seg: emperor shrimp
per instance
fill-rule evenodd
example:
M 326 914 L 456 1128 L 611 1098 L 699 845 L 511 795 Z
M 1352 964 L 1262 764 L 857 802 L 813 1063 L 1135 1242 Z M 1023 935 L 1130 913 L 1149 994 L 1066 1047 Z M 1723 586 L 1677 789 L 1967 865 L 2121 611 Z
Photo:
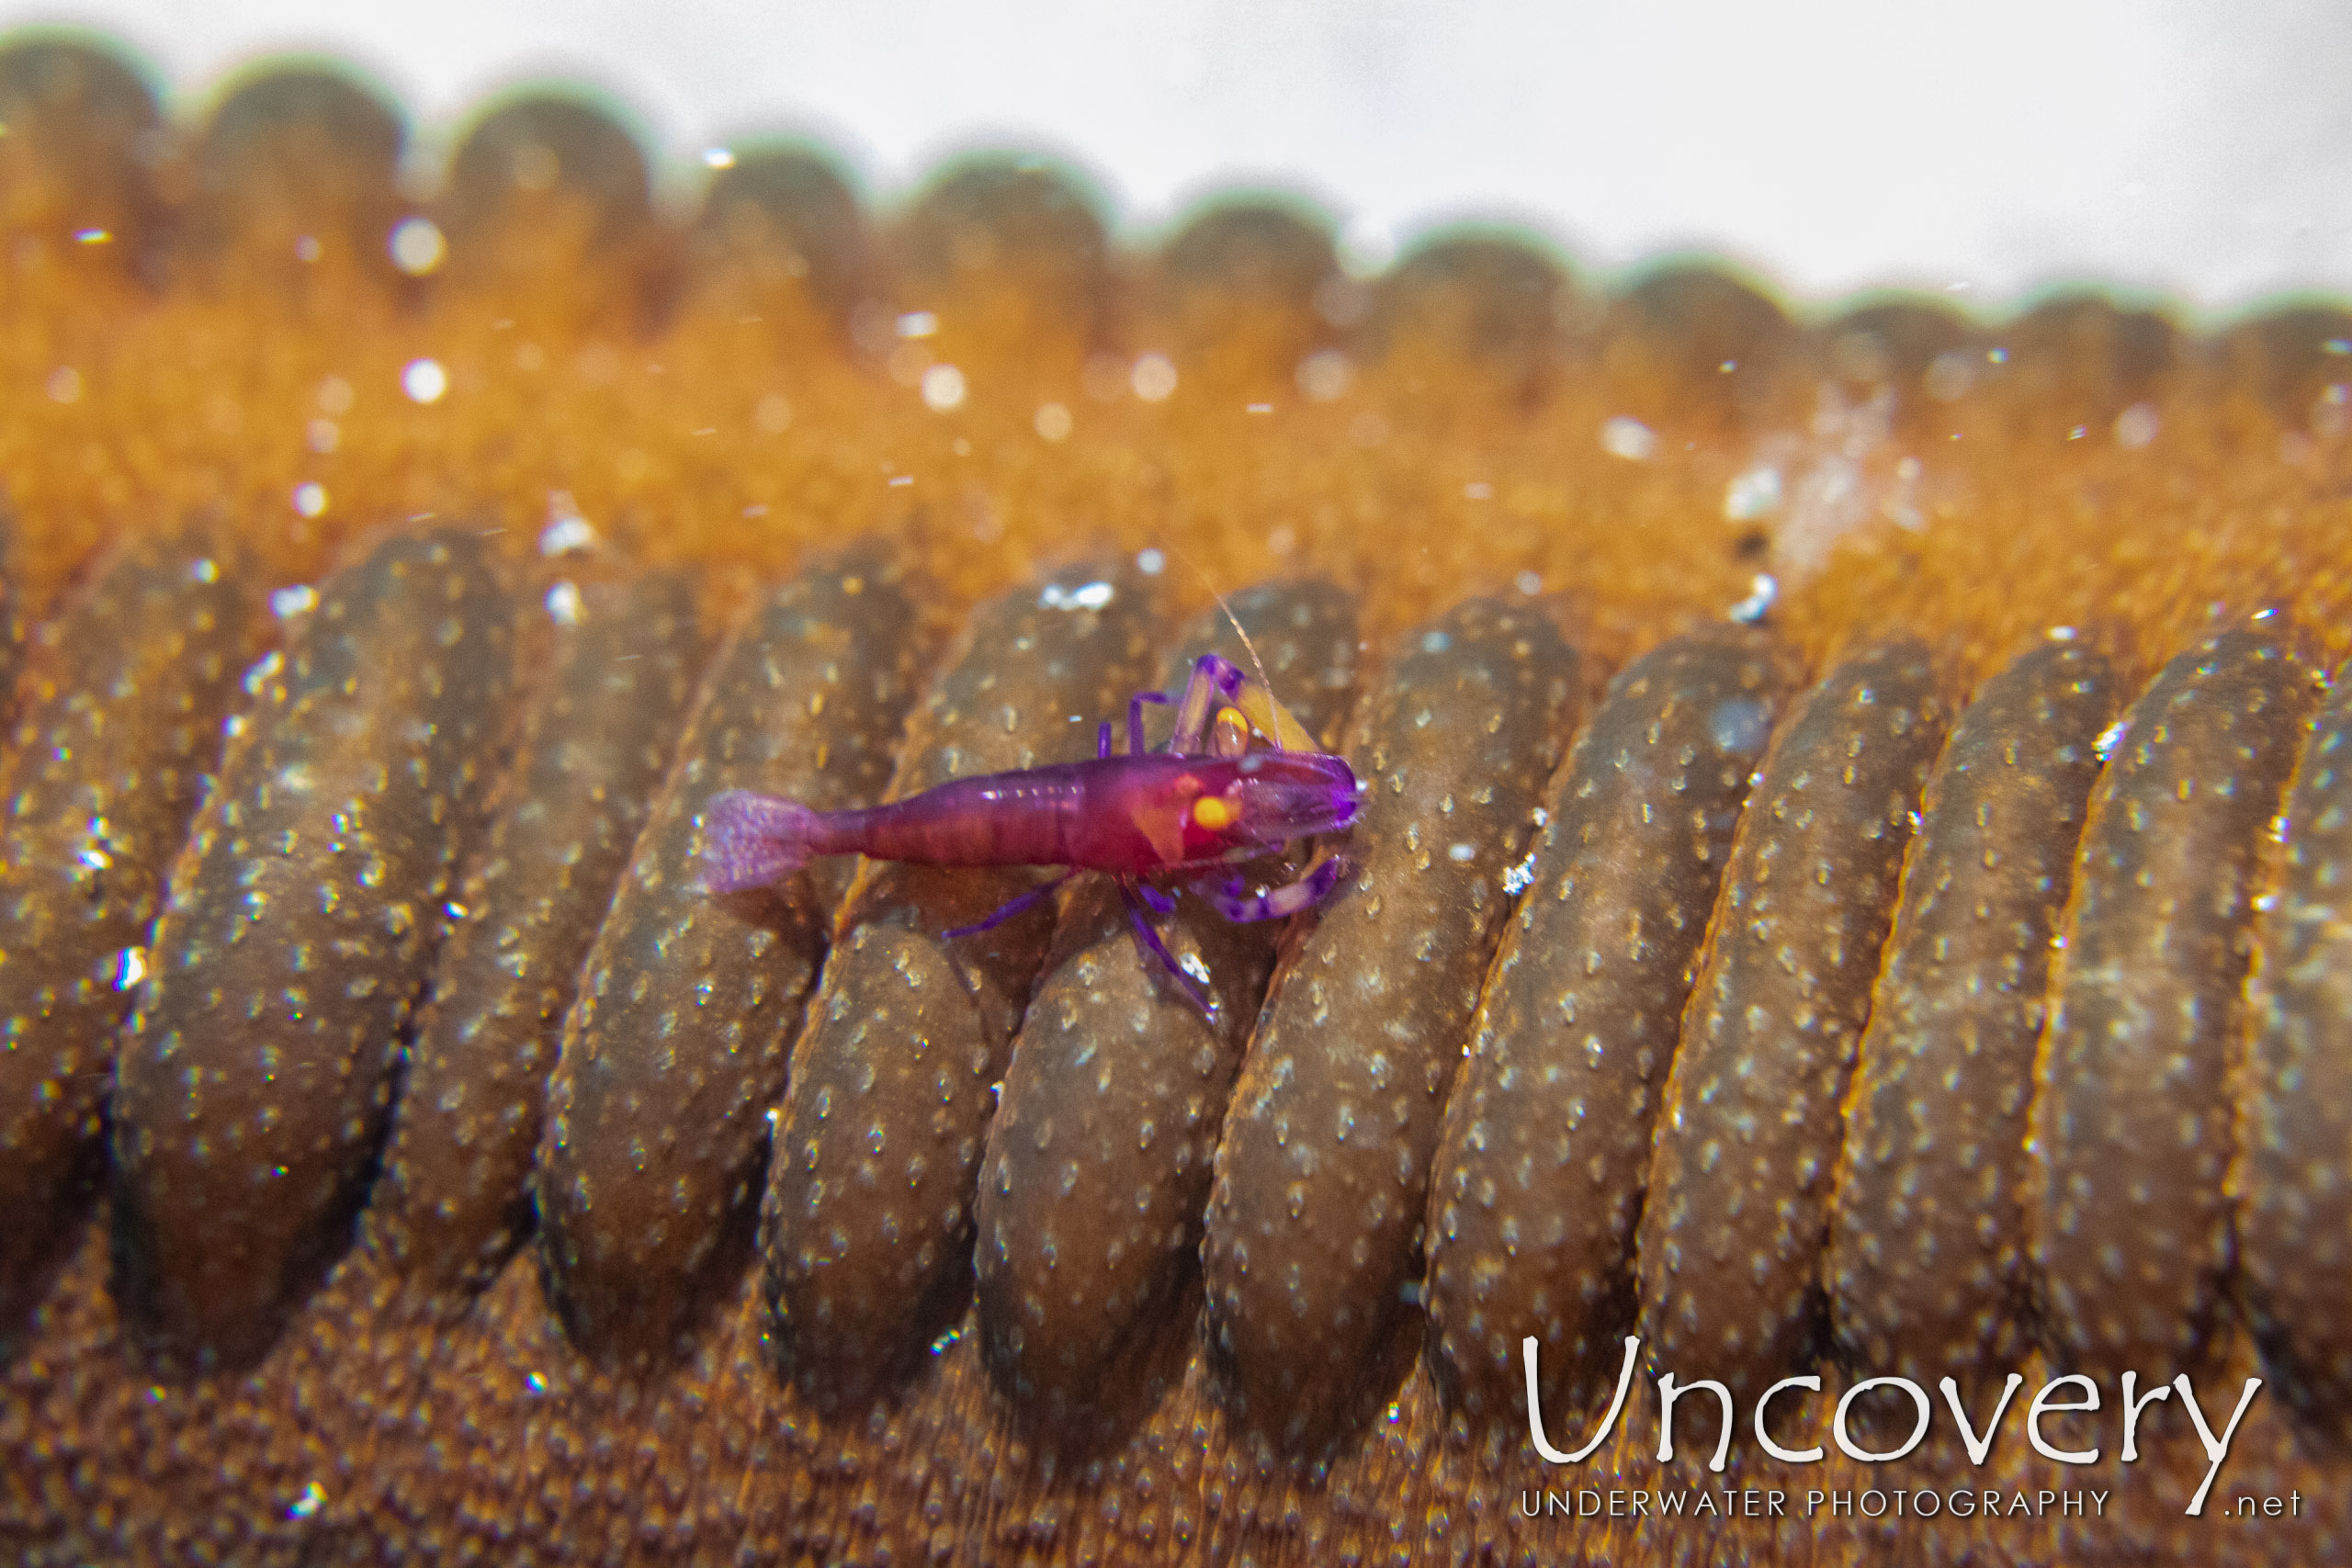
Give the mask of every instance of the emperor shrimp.
M 1320 903 L 1349 869 L 1340 857 L 1324 859 L 1291 884 L 1253 891 L 1225 867 L 1298 839 L 1344 829 L 1355 819 L 1362 786 L 1347 761 L 1317 750 L 1264 685 L 1214 652 L 1199 659 L 1175 706 L 1176 728 L 1165 751 L 1146 751 L 1142 721 L 1144 706 L 1169 700 L 1158 693 L 1138 693 L 1130 701 L 1127 753 L 1114 756 L 1110 721 L 1100 725 L 1095 760 L 961 779 L 875 808 L 820 811 L 793 801 L 735 789 L 712 797 L 706 817 L 705 886 L 721 896 L 777 882 L 817 856 L 856 852 L 878 859 L 955 866 L 1060 865 L 1066 874 L 1012 900 L 977 924 L 949 930 L 951 940 L 987 931 L 1050 895 L 1081 870 L 1105 873 L 1117 879 L 1138 944 L 1198 1007 L 1215 1012 L 1207 987 L 1175 961 L 1151 920 L 1174 910 L 1174 898 L 1146 878 L 1172 874 L 1228 920 L 1247 922 L 1285 918 Z M 1252 729 L 1272 743 L 1253 750 Z

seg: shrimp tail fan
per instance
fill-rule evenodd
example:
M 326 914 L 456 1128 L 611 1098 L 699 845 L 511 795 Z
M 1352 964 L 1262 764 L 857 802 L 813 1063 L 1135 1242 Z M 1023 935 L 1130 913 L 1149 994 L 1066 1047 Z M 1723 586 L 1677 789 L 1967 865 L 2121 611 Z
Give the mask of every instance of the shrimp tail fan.
M 809 858 L 818 813 L 796 801 L 734 789 L 713 796 L 705 812 L 704 884 L 712 894 L 728 894 L 771 885 L 801 869 Z

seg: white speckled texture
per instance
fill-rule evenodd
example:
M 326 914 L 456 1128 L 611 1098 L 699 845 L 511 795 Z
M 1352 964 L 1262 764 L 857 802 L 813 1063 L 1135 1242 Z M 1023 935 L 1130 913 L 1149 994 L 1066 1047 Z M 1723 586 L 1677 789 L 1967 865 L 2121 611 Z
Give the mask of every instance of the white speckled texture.
M 1646 1185 L 1653 1129 L 1703 937 L 1750 781 L 1789 695 L 1793 671 L 1767 637 L 1726 629 L 1669 642 L 1621 672 L 1544 798 L 1545 823 L 1526 863 L 1532 881 L 1503 936 L 1436 1158 L 1429 1222 L 1431 1366 L 1455 1401 L 1475 1415 L 1524 1408 L 1521 1340 L 1532 1334 L 1543 1345 L 1546 1398 L 1579 1404 L 1614 1382 L 1634 1311 L 1634 1232 Z
M 2120 701 L 2114 674 L 2103 657 L 2080 643 L 2045 643 L 1979 688 L 1931 775 L 1849 1105 L 1831 1244 L 1824 1268 L 1838 1346 L 1853 1365 L 1932 1385 L 1942 1376 L 1998 1382 L 2020 1357 L 2027 1119 L 2053 937 L 2064 907 L 2089 793 L 2100 771 L 2096 743 Z
M 80 1212 L 71 1190 L 99 1134 L 99 1111 L 111 1082 L 116 1029 L 130 1004 L 168 872 L 220 750 L 220 721 L 254 636 L 245 564 L 188 548 L 144 547 L 101 565 L 91 584 L 44 628 L 16 696 L 19 710 L 0 777 L 0 1341 L 7 1341 L 68 1219 Z
M 115 1137 L 119 1280 L 155 1349 L 172 1361 L 242 1362 L 263 1349 L 311 1277 L 337 1248 L 389 1102 L 401 1032 L 426 974 L 444 902 L 499 730 L 509 671 L 510 608 L 473 534 L 446 530 L 392 539 L 326 582 L 278 661 L 248 678 L 257 691 L 178 863 L 118 1070 Z
M 1826 1237 L 1843 1095 L 1866 1017 L 1919 794 L 1943 738 L 1945 716 L 1926 649 L 1901 640 L 1848 659 L 1809 694 L 1776 739 L 1742 824 L 1665 1097 L 1638 1241 L 1643 1332 L 1653 1366 L 1720 1382 L 1747 1398 L 1808 1357 L 1820 1307 L 1816 1271 Z
M 2113 1377 L 2128 1368 L 2151 1382 L 2200 1368 L 2231 1246 L 2223 1180 L 2233 1152 L 2228 1070 L 2239 1049 L 2258 849 L 2280 800 L 2315 699 L 2310 674 L 2276 625 L 2228 631 L 2172 660 L 2126 716 L 2129 725 L 2096 791 L 2077 863 L 2064 952 L 2052 984 L 2052 1011 L 2038 1059 L 2031 1130 L 2035 1171 L 2029 1224 L 2048 1348 L 2066 1369 Z
M 2306 746 L 2287 800 L 2288 834 L 2274 903 L 2259 917 L 2259 964 L 2250 992 L 2252 1010 L 2246 1055 L 2237 1080 L 2236 1162 L 2229 1177 L 2235 1205 L 2240 1297 L 2284 1397 L 2342 1436 L 2352 1410 L 2352 682 L 2342 669 Z
M 453 901 L 453 931 L 437 964 L 366 1224 L 371 1243 L 394 1254 L 417 1293 L 459 1306 L 494 1273 L 529 1222 L 529 1179 L 539 1139 L 546 1087 L 582 966 L 679 742 L 708 645 L 696 627 L 690 582 L 658 574 L 632 583 L 594 583 L 582 598 L 574 623 L 549 627 L 551 675 L 526 718 L 520 753 L 503 784 L 493 818 Z
M 719 899 L 701 887 L 702 814 L 708 798 L 726 788 L 750 788 L 789 795 L 823 809 L 870 803 L 888 776 L 891 745 L 914 691 L 922 647 L 907 596 L 892 570 L 864 555 L 810 571 L 777 592 L 741 627 L 709 672 L 674 765 L 585 962 L 549 1090 L 536 1183 L 542 1258 L 553 1299 L 575 1341 L 598 1357 L 639 1365 L 667 1356 L 708 1301 L 708 1287 L 732 1220 L 747 1217 L 767 1132 L 765 1118 L 782 1089 L 788 1038 L 822 956 L 827 911 L 815 877 L 802 873 L 777 886 Z

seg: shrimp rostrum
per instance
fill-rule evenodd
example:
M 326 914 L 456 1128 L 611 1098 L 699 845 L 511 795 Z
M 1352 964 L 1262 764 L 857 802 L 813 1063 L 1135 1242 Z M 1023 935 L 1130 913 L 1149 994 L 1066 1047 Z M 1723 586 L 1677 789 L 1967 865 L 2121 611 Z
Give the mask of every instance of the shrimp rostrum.
M 979 923 L 946 931 L 950 940 L 988 931 L 1047 896 L 1081 870 L 1116 877 L 1139 944 L 1185 994 L 1206 1010 L 1212 1006 L 1205 986 L 1174 961 L 1150 917 L 1173 911 L 1174 899 L 1148 878 L 1171 878 L 1232 921 L 1282 919 L 1320 903 L 1346 874 L 1344 860 L 1329 857 L 1286 886 L 1252 891 L 1231 866 L 1296 840 L 1343 829 L 1355 818 L 1361 784 L 1344 759 L 1319 751 L 1266 688 L 1220 655 L 1200 658 L 1175 705 L 1175 731 L 1165 750 L 1145 750 L 1142 709 L 1167 697 L 1138 693 L 1130 703 L 1127 754 L 1113 755 L 1111 723 L 1100 726 L 1095 760 L 962 779 L 873 808 L 827 811 L 741 790 L 714 795 L 706 814 L 706 886 L 721 895 L 763 886 L 793 874 L 815 856 L 847 853 L 939 865 L 1065 867 L 1065 874 L 1016 898 Z M 1253 730 L 1271 744 L 1253 746 Z

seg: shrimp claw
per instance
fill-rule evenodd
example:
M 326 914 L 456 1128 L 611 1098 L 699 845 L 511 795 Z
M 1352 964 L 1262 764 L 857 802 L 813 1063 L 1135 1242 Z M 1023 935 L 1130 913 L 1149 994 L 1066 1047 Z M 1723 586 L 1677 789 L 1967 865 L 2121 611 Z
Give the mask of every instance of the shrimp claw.
M 1247 923 L 1286 918 L 1322 902 L 1351 869 L 1345 858 L 1336 856 L 1321 862 L 1297 881 L 1251 896 L 1244 896 L 1242 880 L 1237 876 L 1203 881 L 1191 888 L 1229 922 Z

